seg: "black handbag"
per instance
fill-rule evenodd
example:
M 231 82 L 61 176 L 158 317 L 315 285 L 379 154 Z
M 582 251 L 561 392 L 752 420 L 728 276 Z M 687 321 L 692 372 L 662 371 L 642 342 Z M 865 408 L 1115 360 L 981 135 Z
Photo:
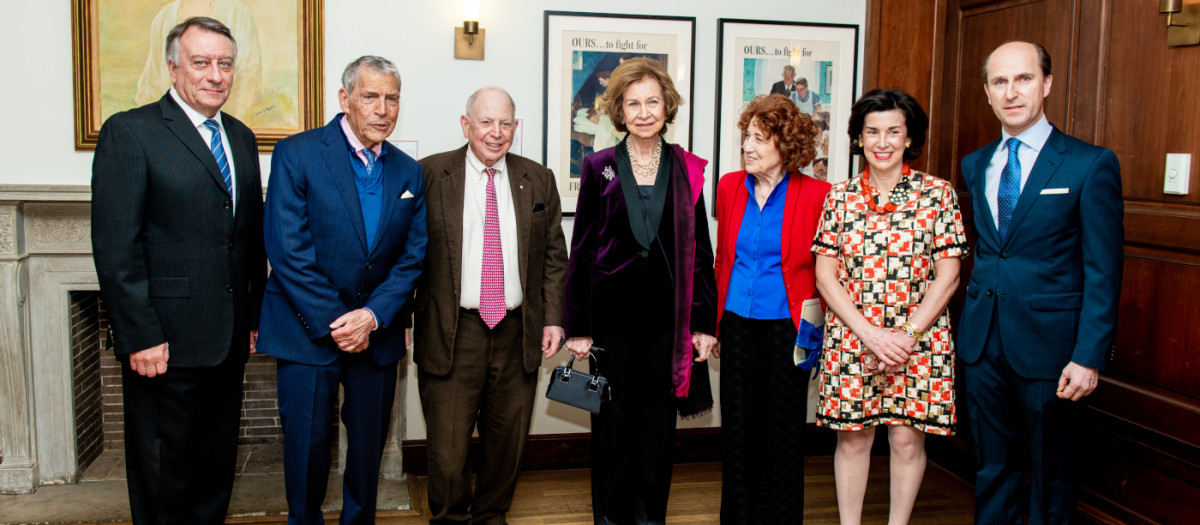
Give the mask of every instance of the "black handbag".
M 596 351 L 601 349 L 592 346 L 590 356 L 591 374 L 572 369 L 575 358 L 573 354 L 566 364 L 557 366 L 552 373 L 546 394 L 546 398 L 589 411 L 594 414 L 599 413 L 602 400 L 611 398 L 611 390 L 607 379 L 600 373 Z

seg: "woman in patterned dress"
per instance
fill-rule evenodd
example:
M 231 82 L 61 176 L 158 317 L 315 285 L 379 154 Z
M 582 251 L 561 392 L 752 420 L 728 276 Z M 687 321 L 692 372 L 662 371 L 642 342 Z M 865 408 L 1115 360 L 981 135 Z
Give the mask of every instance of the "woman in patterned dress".
M 959 281 L 960 260 L 967 252 L 963 224 L 953 187 L 946 181 L 912 169 L 906 164 L 921 155 L 929 119 L 912 96 L 897 90 L 878 89 L 867 93 L 852 107 L 849 129 L 852 152 L 865 156 L 868 168 L 859 176 L 834 185 L 829 192 L 815 242 L 817 286 L 828 307 L 818 382 L 820 386 L 817 425 L 839 431 L 834 466 L 841 523 L 859 524 L 876 425 L 887 425 L 890 450 L 890 524 L 908 523 L 926 465 L 924 434 L 950 435 L 954 430 L 953 348 L 947 305 Z

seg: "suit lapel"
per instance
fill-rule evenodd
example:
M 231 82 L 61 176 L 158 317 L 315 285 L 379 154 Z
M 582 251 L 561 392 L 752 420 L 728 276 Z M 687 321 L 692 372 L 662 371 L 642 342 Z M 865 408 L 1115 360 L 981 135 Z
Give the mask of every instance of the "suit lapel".
M 1028 212 L 1037 198 L 1061 165 L 1065 148 L 1065 142 L 1060 132 L 1055 128 L 1051 133 L 1046 143 L 1038 155 L 1030 174 L 1023 187 L 1017 203 L 1013 211 L 1008 238 L 1008 242 L 1011 242 L 1020 226 L 1023 218 Z
M 522 252 L 528 247 L 532 219 L 531 184 L 525 171 L 518 172 L 513 169 L 512 157 L 510 155 L 506 162 L 509 172 L 509 185 L 512 196 L 517 229 L 517 252 L 521 284 L 523 290 L 526 282 L 527 260 L 526 254 Z
M 326 127 L 322 139 L 324 146 L 322 154 L 327 166 L 329 177 L 349 212 L 351 224 L 365 253 L 367 246 L 367 242 L 363 223 L 361 205 L 358 199 L 357 189 L 354 183 L 354 173 L 349 163 L 348 150 L 345 146 L 345 139 L 341 132 L 339 118 L 335 117 Z
M 459 150 L 460 154 L 453 156 L 452 163 L 441 176 L 445 178 L 444 183 L 440 185 L 441 193 L 436 197 L 440 199 L 443 215 L 441 224 L 450 225 L 446 230 L 447 247 L 447 259 L 450 263 L 453 282 L 453 290 L 456 297 L 460 294 L 461 286 L 462 253 L 463 233 L 463 217 L 465 178 L 465 157 L 467 150 L 465 146 Z
M 401 195 L 403 182 L 401 173 L 393 168 L 398 168 L 397 156 L 401 154 L 398 149 L 389 149 L 390 144 L 385 142 L 383 146 L 388 152 L 383 158 L 380 168 L 382 172 L 380 176 L 383 177 L 380 214 L 379 219 L 380 223 L 376 231 L 376 236 L 372 245 L 374 247 L 369 255 L 373 255 L 375 251 L 379 249 L 389 224 L 392 211 Z
M 192 122 L 174 100 L 168 92 L 160 101 L 161 112 L 167 126 L 204 165 L 209 173 L 211 179 L 218 187 L 227 192 L 224 181 L 212 152 Z
M 249 176 L 251 163 L 259 160 L 255 157 L 256 151 L 246 151 L 242 146 L 244 142 L 241 136 L 232 128 L 227 126 L 228 138 L 235 172 L 233 173 L 234 183 L 237 188 L 234 217 L 236 222 L 243 216 L 242 212 L 246 207 L 246 198 L 256 194 L 253 190 L 253 177 Z M 227 114 L 222 117 L 225 122 L 230 118 Z
M 1000 142 L 996 140 L 983 150 L 976 162 L 974 180 L 970 181 L 972 187 L 972 195 L 976 196 L 974 205 L 981 220 L 977 219 L 976 223 L 983 222 L 986 226 L 980 234 L 986 234 L 998 247 L 999 243 L 999 235 L 995 220 L 989 204 L 987 192 L 987 168 Z

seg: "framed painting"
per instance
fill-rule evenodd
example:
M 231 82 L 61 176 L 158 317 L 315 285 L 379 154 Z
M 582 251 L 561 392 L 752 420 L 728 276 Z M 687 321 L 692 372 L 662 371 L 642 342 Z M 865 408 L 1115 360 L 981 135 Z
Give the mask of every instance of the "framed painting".
M 671 75 L 676 88 L 686 99 L 666 135 L 667 141 L 691 149 L 693 83 L 695 18 L 545 11 L 544 113 L 543 162 L 556 173 L 564 215 L 574 215 L 583 158 L 590 153 L 614 146 L 624 138 L 596 103 L 603 93 L 612 70 L 625 60 L 638 57 L 647 57 L 659 60 Z
M 816 123 L 820 131 L 817 143 L 817 155 L 813 163 L 802 168 L 802 172 L 833 183 L 851 176 L 852 161 L 849 151 L 848 120 L 856 89 L 858 25 L 718 19 L 717 110 L 714 151 L 717 176 L 713 177 L 712 195 L 715 200 L 717 181 L 720 175 L 742 169 L 741 136 L 737 123 L 742 110 L 756 96 L 777 93 L 787 96 Z
M 72 21 L 76 150 L 94 150 L 102 122 L 113 114 L 159 100 L 171 87 L 165 55 L 166 34 L 178 23 L 192 16 L 208 16 L 224 22 L 231 30 L 237 45 L 233 89 L 222 110 L 247 124 L 256 135 L 260 152 L 272 151 L 275 142 L 300 131 L 321 125 L 323 106 L 323 0 L 217 0 L 201 2 L 190 0 L 72 0 Z

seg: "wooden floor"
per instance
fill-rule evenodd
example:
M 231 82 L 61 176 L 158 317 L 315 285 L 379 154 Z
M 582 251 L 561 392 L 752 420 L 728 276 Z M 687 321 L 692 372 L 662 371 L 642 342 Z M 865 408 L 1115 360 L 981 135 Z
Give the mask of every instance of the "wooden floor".
M 521 474 L 508 520 L 511 525 L 592 524 L 589 474 L 586 469 L 568 470 L 525 472 Z M 667 522 L 674 524 L 719 524 L 721 478 L 720 463 L 677 464 L 674 472 Z M 941 468 L 930 464 L 925 476 L 911 523 L 926 525 L 970 524 L 973 520 L 972 487 Z M 808 458 L 806 469 L 804 523 L 808 525 L 838 524 L 837 509 L 833 477 L 832 457 Z M 863 524 L 886 524 L 888 507 L 887 457 L 874 457 L 864 511 Z M 379 512 L 377 521 L 378 525 L 411 525 L 428 523 L 424 477 L 418 477 L 410 483 L 414 508 L 407 511 Z M 227 523 L 286 524 L 285 518 L 247 517 L 231 519 Z M 327 522 L 336 523 L 336 516 L 327 516 Z
M 588 470 L 524 472 L 519 480 L 513 506 L 508 515 L 509 523 L 515 525 L 592 524 Z M 721 475 L 719 463 L 678 464 L 674 471 L 667 522 L 674 524 L 719 524 Z M 972 487 L 938 467 L 931 465 L 927 472 L 911 522 L 915 524 L 968 524 L 973 522 Z M 832 457 L 809 458 L 806 467 L 804 524 L 838 524 Z M 888 506 L 887 457 L 876 457 L 873 462 L 864 509 L 864 524 L 887 524 Z M 418 478 L 412 485 L 415 516 L 398 516 L 379 519 L 379 525 L 403 525 L 425 523 L 428 518 L 425 512 L 424 478 Z

